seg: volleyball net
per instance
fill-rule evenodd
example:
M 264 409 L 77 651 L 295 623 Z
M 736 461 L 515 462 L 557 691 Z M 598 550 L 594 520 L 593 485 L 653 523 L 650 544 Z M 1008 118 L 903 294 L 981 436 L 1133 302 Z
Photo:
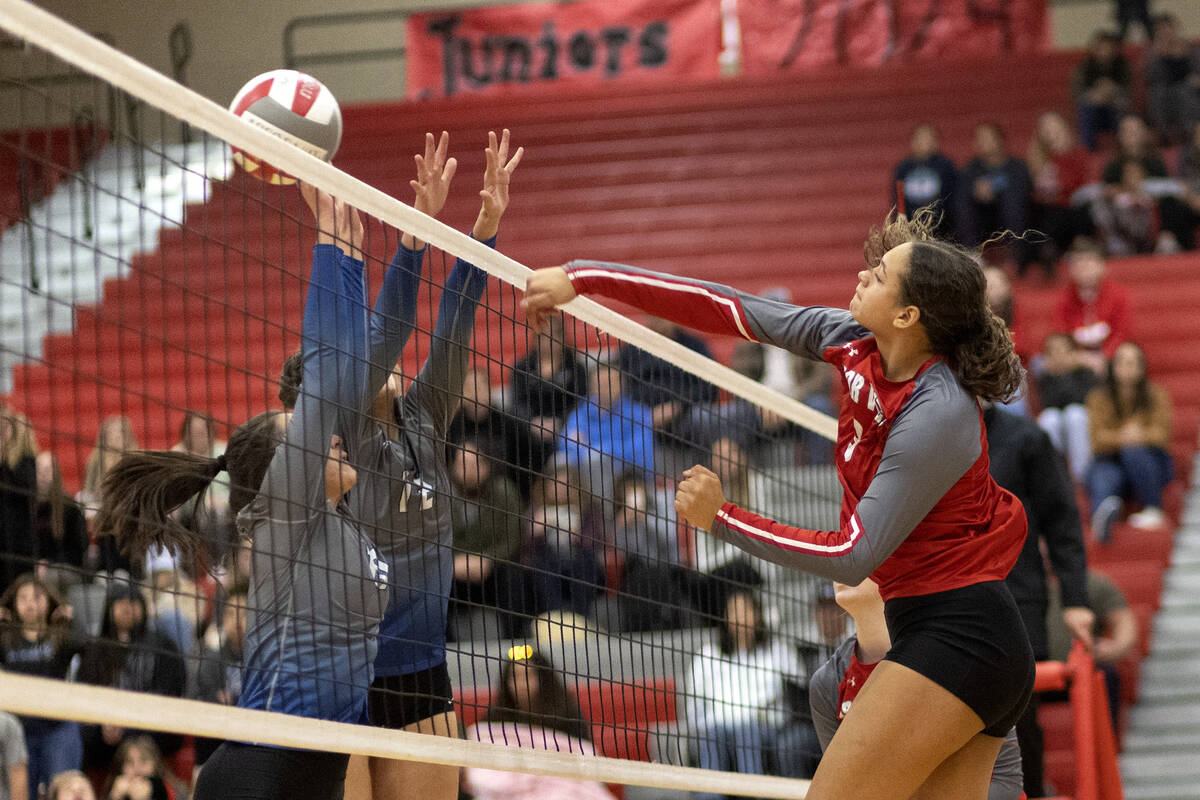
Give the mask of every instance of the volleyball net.
M 526 147 L 494 249 L 468 236 L 481 186 L 487 127 L 454 129 L 450 152 L 460 163 L 441 222 L 411 208 L 412 154 L 423 152 L 426 119 L 370 129 L 367 114 L 349 114 L 338 168 L 318 161 L 26 3 L 0 2 L 3 106 L 17 111 L 0 122 L 0 389 L 4 402 L 0 592 L 8 588 L 0 705 L 21 714 L 156 731 L 168 757 L 190 758 L 204 736 L 586 779 L 773 797 L 802 797 L 801 774 L 819 758 L 808 712 L 807 678 L 845 634 L 847 622 L 819 580 L 752 559 L 678 518 L 672 498 L 683 468 L 702 463 L 720 474 L 727 498 L 789 524 L 836 529 L 840 499 L 832 449 L 828 374 L 757 343 L 712 343 L 731 367 L 706 357 L 703 344 L 656 320 L 648 326 L 584 298 L 572 302 L 541 332 L 530 329 L 519 306 L 528 268 L 503 254 L 548 213 L 522 185 L 537 183 L 539 140 L 513 125 L 512 142 Z M 336 406 L 336 415 L 389 440 L 370 461 L 344 428 L 338 428 L 358 478 L 340 506 L 382 553 L 364 584 L 347 562 L 345 541 L 266 553 L 262 527 L 235 524 L 238 489 L 222 476 L 161 524 L 190 530 L 195 551 L 159 546 L 128 552 L 101 528 L 104 477 L 131 451 L 172 449 L 215 458 L 257 414 L 294 405 L 305 419 L 306 402 Z M 344 619 L 322 612 L 321 596 L 338 605 L 370 604 L 365 585 L 382 585 L 405 623 L 387 630 L 388 645 L 422 668 L 445 656 L 464 742 L 236 708 L 245 637 L 271 613 L 300 630 L 331 626 L 329 642 L 348 641 L 351 660 L 376 633 L 367 612 Z M 318 225 L 295 187 L 269 186 L 234 167 L 232 149 L 243 150 L 359 210 L 367 306 L 337 305 L 353 293 L 344 286 L 322 294 L 314 253 Z M 694 769 L 727 744 L 715 731 L 740 725 L 767 731 L 763 777 Z M 375 363 L 345 338 L 326 343 L 312 326 L 320 303 L 339 334 L 364 322 L 399 338 L 396 365 Z M 402 313 L 370 311 L 407 233 L 430 244 L 414 252 L 412 303 Z M 329 480 L 293 425 L 276 455 L 306 491 Z M 324 670 L 318 651 L 290 677 L 320 694 L 353 696 L 366 688 Z M 279 560 L 314 608 L 266 609 L 267 570 Z M 68 675 L 21 662 L 26 632 L 80 657 Z M 391 491 L 402 495 L 403 530 L 367 513 Z M 17 602 L 26 585 L 51 592 L 43 619 Z M 460 260 L 486 273 L 477 309 L 463 273 Z M 383 412 L 365 391 L 389 379 L 396 401 Z M 294 506 L 298 493 L 272 498 L 268 476 L 259 500 Z M 72 679 L 51 690 L 20 673 Z M 303 344 L 334 358 L 292 360 Z M 528 705 L 532 685 L 562 694 Z

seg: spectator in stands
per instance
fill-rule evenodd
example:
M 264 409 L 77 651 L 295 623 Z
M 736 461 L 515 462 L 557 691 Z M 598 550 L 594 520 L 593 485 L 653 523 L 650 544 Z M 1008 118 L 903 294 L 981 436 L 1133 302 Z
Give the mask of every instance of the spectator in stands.
M 986 282 L 986 297 L 990 311 L 1003 321 L 1013 339 L 1014 349 L 1023 363 L 1029 363 L 1030 354 L 1020 328 L 1015 323 L 1015 306 L 1012 283 L 1007 272 L 1003 268 L 983 262 L 983 270 Z M 1011 412 L 1026 415 L 1030 413 L 1027 387 L 1028 375 L 1022 377 L 1022 390 L 1016 397 L 1001 405 Z
M 38 560 L 58 569 L 60 583 L 75 583 L 84 580 L 83 572 L 89 541 L 83 510 L 63 488 L 62 477 L 57 458 L 47 450 L 36 456 L 36 505 L 33 526 L 34 557 Z
M 99 509 L 101 484 L 109 469 L 116 464 L 125 453 L 138 448 L 138 443 L 133 431 L 131 422 L 124 416 L 109 416 L 101 423 L 94 448 L 86 460 L 84 480 L 82 488 L 77 496 L 77 500 L 83 505 L 86 519 L 90 525 Z
M 63 603 L 53 586 L 29 572 L 18 578 L 0 598 L 0 666 L 8 672 L 60 680 L 68 680 L 73 659 L 82 650 L 83 642 L 72 634 L 70 623 L 72 614 L 71 607 Z M 62 771 L 80 768 L 82 761 L 82 743 L 79 723 L 34 717 L 21 717 L 28 757 L 29 797 L 39 797 L 39 787 L 49 783 L 52 777 Z
M 78 677 L 79 682 L 176 697 L 183 697 L 186 681 L 185 664 L 177 648 L 169 638 L 149 628 L 147 604 L 140 588 L 130 583 L 112 581 L 107 595 L 99 638 L 88 643 L 83 652 Z M 110 763 L 118 745 L 138 733 L 111 725 L 85 725 L 83 729 L 85 769 L 101 768 Z M 153 736 L 161 752 L 173 754 L 179 750 L 183 740 L 179 735 L 159 733 Z
M 923 208 L 931 207 L 942 216 L 937 228 L 940 233 L 950 234 L 955 228 L 953 216 L 955 194 L 958 175 L 954 163 L 940 151 L 940 139 L 938 130 L 932 123 L 923 122 L 913 130 L 910 140 L 910 154 L 895 167 L 891 191 L 892 205 L 904 210 L 910 216 Z
M 4 591 L 17 576 L 32 569 L 34 561 L 33 523 L 36 491 L 36 450 L 32 429 L 24 415 L 0 408 L 0 592 Z
M 693 405 L 716 402 L 719 394 L 717 388 L 699 377 L 637 347 L 627 344 L 618 351 L 617 364 L 623 377 L 623 390 L 630 400 L 651 409 L 653 426 L 660 442 L 674 441 L 680 445 L 679 437 L 688 437 L 685 424 Z M 650 329 L 710 359 L 712 354 L 704 340 L 674 323 L 655 317 L 649 317 L 645 323 Z
M 591 376 L 592 394 L 571 413 L 564 424 L 558 452 L 560 458 L 581 473 L 584 488 L 602 496 L 611 496 L 611 478 L 631 467 L 648 474 L 653 473 L 655 462 L 654 439 L 655 420 L 666 420 L 666 412 L 660 409 L 657 413 L 649 406 L 638 401 L 625 391 L 626 372 L 618 364 L 598 363 Z M 651 364 L 648 354 L 645 361 L 637 357 L 633 366 Z M 668 408 L 677 401 L 665 400 L 661 406 Z M 644 391 L 649 392 L 650 384 L 642 383 Z
M 46 792 L 45 800 L 96 800 L 95 792 L 91 783 L 83 773 L 77 770 L 71 770 L 55 775 Z
M 1183 142 L 1192 125 L 1200 119 L 1200 49 L 1182 36 L 1178 20 L 1172 14 L 1160 14 L 1155 17 L 1153 43 L 1147 54 L 1146 76 L 1147 84 L 1147 108 L 1150 124 L 1167 143 L 1176 144 Z
M 617 632 L 665 629 L 683 627 L 688 618 L 685 600 L 688 594 L 688 577 L 682 568 L 676 519 L 660 508 L 645 475 L 630 469 L 615 479 L 611 514 L 606 529 L 607 539 L 621 565 L 621 580 L 616 600 L 616 625 L 609 621 L 606 627 Z
M 1085 58 L 1077 65 L 1072 78 L 1072 93 L 1076 104 L 1080 137 L 1085 147 L 1094 152 L 1099 150 L 1099 134 L 1115 132 L 1121 115 L 1128 107 L 1131 83 L 1130 65 L 1120 50 L 1120 41 L 1116 35 L 1107 31 L 1097 31 L 1092 35 Z
M 867 680 L 891 648 L 891 637 L 885 617 L 884 603 L 877 584 L 869 578 L 858 585 L 835 584 L 837 604 L 855 619 L 856 633 L 841 643 L 837 649 L 813 675 L 809 685 L 809 695 L 813 720 L 821 749 L 827 749 L 841 723 L 849 712 Z M 1021 796 L 1021 769 L 1017 743 L 1011 730 L 1001 746 L 992 775 L 987 796 L 990 800 L 1018 800 Z
M 1054 324 L 1057 331 L 1068 333 L 1079 347 L 1079 359 L 1099 375 L 1105 372 L 1107 361 L 1119 345 L 1127 339 L 1131 325 L 1127 290 L 1106 277 L 1107 269 L 1102 248 L 1093 240 L 1079 239 L 1073 245 L 1068 257 L 1070 283 L 1061 290 L 1055 306 Z
M 1085 210 L 1071 205 L 1072 194 L 1089 182 L 1090 160 L 1087 151 L 1079 145 L 1070 126 L 1064 117 L 1056 111 L 1046 111 L 1039 118 L 1027 152 L 1027 163 L 1033 183 L 1033 203 L 1031 209 L 1031 226 L 1047 235 L 1047 240 L 1034 247 L 1034 260 L 1040 263 L 1051 277 L 1057 261 L 1077 236 L 1090 233 L 1090 221 Z
M 827 581 L 822 581 L 818 584 L 814 609 L 814 617 L 816 622 L 818 635 L 822 644 L 829 648 L 841 643 L 845 637 L 847 629 L 847 612 L 837 603 L 835 585 Z
M 166 782 L 168 775 L 162 755 L 153 739 L 145 734 L 122 741 L 115 754 L 104 794 L 108 800 L 169 800 L 173 796 L 169 791 Z
M 751 774 L 768 774 L 768 759 L 778 767 L 785 761 L 793 764 L 804 754 L 815 754 L 818 748 L 811 725 L 796 738 L 784 743 L 790 715 L 787 705 L 788 683 L 804 686 L 807 678 L 798 657 L 785 642 L 774 639 L 765 622 L 760 601 L 751 593 L 739 592 L 728 595 L 716 645 L 704 645 L 692 662 L 686 697 L 687 717 L 697 740 L 698 767 Z M 697 793 L 697 799 L 717 796 Z M 815 759 L 807 767 L 815 771 Z
M 1096 234 L 1108 253 L 1115 257 L 1162 252 L 1176 252 L 1179 248 L 1172 234 L 1162 230 L 1157 201 L 1145 188 L 1145 171 L 1140 160 L 1129 158 L 1121 162 L 1119 183 L 1106 187 L 1107 191 L 1095 197 L 1090 204 L 1090 211 Z
M 198 632 L 204 628 L 207 598 L 203 597 L 194 581 L 168 557 L 157 563 L 148 561 L 148 574 L 150 627 L 168 637 L 186 659 L 192 658 L 197 645 Z
M 1180 155 L 1179 168 L 1179 177 L 1184 183 L 1185 194 L 1188 204 L 1196 211 L 1200 211 L 1200 122 L 1196 122 L 1190 129 L 1190 136 Z
M 1115 0 L 1115 13 L 1118 27 L 1116 34 L 1118 41 L 1123 42 L 1130 26 L 1135 23 L 1141 24 L 1147 43 L 1154 38 L 1154 24 L 1149 11 L 1149 0 Z
M 1152 134 L 1143 119 L 1133 114 L 1127 114 L 1120 119 L 1117 137 L 1117 152 L 1104 168 L 1102 176 L 1106 196 L 1121 193 L 1126 161 L 1134 160 L 1140 164 L 1144 173 L 1143 180 L 1157 184 L 1168 177 L 1168 171 L 1165 163 L 1154 145 Z M 1179 248 L 1190 250 L 1195 248 L 1195 231 L 1199 217 L 1187 203 L 1165 188 L 1161 190 L 1156 188 L 1152 193 L 1156 196 L 1162 230 L 1169 232 L 1174 238 Z
M 1021 234 L 1028 228 L 1032 188 L 1029 171 L 1024 162 L 1008 152 L 1004 133 L 998 124 L 987 122 L 975 126 L 974 156 L 965 166 L 959 179 L 958 202 L 958 225 L 960 242 L 969 246 L 979 245 L 1001 230 Z M 1012 258 L 1022 270 L 1029 260 L 1029 249 L 1024 239 L 1016 239 L 1012 246 Z
M 1086 481 L 1092 507 L 1092 532 L 1103 541 L 1109 540 L 1112 525 L 1120 513 L 1124 494 L 1130 490 L 1143 509 L 1129 517 L 1130 524 L 1139 528 L 1161 527 L 1165 521 L 1162 505 L 1162 490 L 1173 479 L 1173 464 L 1168 450 L 1171 440 L 1172 413 L 1170 399 L 1164 389 L 1148 380 L 1145 354 L 1139 346 L 1127 341 L 1118 347 L 1108 366 L 1104 381 L 1089 394 L 1087 401 L 1093 458 Z
M 587 755 L 595 755 L 588 724 L 583 718 L 577 703 L 547 659 L 528 645 L 518 645 L 509 649 L 501 671 L 499 687 L 482 721 L 470 727 L 466 733 L 466 739 L 521 747 Z M 477 800 L 511 800 L 515 798 L 534 800 L 557 800 L 562 797 L 577 800 L 612 800 L 613 796 L 605 786 L 597 782 L 468 767 L 463 774 L 464 788 Z
M 224 555 L 232 527 L 229 520 L 229 487 L 226 481 L 214 481 L 196 500 L 187 504 L 178 512 L 182 523 L 204 533 L 209 539 L 209 557 L 212 563 L 218 562 Z M 187 411 L 180 429 L 180 441 L 171 448 L 171 452 L 182 452 L 205 458 L 216 458 L 225 452 L 228 443 L 217 439 L 215 420 L 208 414 L 196 411 Z
M 1061 460 L 1045 432 L 1030 419 L 988 404 L 984 416 L 991 474 L 1000 486 L 1012 492 L 1023 504 L 1030 528 L 1021 553 L 1006 580 L 1024 623 L 1036 660 L 1048 658 L 1046 626 L 1046 568 L 1041 549 L 1044 544 L 1065 596 L 1066 607 L 1061 609 L 1064 623 L 1079 639 L 1089 644 L 1093 614 L 1087 607 L 1086 582 L 1086 561 L 1081 524 L 1073 486 Z M 1043 796 L 1043 737 L 1037 718 L 1036 694 L 1016 724 L 1026 791 L 1031 798 Z
M 1119 729 L 1121 685 L 1117 664 L 1130 655 L 1137 643 L 1139 634 L 1137 619 L 1121 591 L 1108 577 L 1094 570 L 1088 570 L 1086 584 L 1089 607 L 1094 615 L 1091 653 L 1099 670 L 1104 673 L 1110 713 L 1115 731 Z M 1048 631 L 1050 659 L 1066 661 L 1073 644 L 1074 633 L 1067 629 L 1063 621 L 1060 587 L 1053 580 L 1049 585 L 1046 623 Z
M 452 504 L 454 578 L 450 598 L 450 627 L 455 639 L 464 640 L 474 638 L 469 621 L 474 608 L 496 605 L 495 569 L 497 561 L 510 562 L 519 558 L 521 552 L 524 504 L 517 484 L 500 470 L 475 442 L 467 440 L 456 449 L 449 470 L 454 500 Z
M 190 693 L 193 699 L 235 707 L 242 688 L 242 653 L 246 622 L 246 610 L 247 596 L 243 588 L 226 596 L 223 606 L 216 647 L 208 645 L 201 651 L 196 668 L 194 687 Z M 195 762 L 197 769 L 204 764 L 220 744 L 219 740 L 198 737 L 195 742 Z
M 499 462 L 497 466 L 518 484 L 523 496 L 527 498 L 532 483 L 542 471 L 557 442 L 556 427 L 542 428 L 543 420 L 538 420 L 538 426 L 531 425 L 525 411 L 515 407 L 510 410 L 501 409 L 493 400 L 490 379 L 486 369 L 469 369 L 464 380 L 461 405 L 450 422 L 447 437 L 449 458 L 453 458 L 455 449 L 468 441 L 474 442 L 475 448 L 482 454 Z
M 0 800 L 36 800 L 38 795 L 29 793 L 29 781 L 27 773 L 27 754 L 21 724 L 16 717 L 6 712 L 0 711 Z
M 535 485 L 519 564 L 495 562 L 501 634 L 507 639 L 527 634 L 529 618 L 550 611 L 566 611 L 580 615 L 587 615 L 604 582 L 604 572 L 594 548 L 582 537 L 585 509 L 577 471 L 563 462 L 549 472 Z
M 583 397 L 587 396 L 587 369 L 575 349 L 566 343 L 563 317 L 559 315 L 551 318 L 545 331 L 535 333 L 531 331 L 532 345 L 524 356 L 514 364 L 511 379 L 515 405 L 520 415 L 534 422 L 536 427 L 556 430 Z
M 1042 409 L 1037 419 L 1038 423 L 1048 435 L 1056 450 L 1066 458 L 1072 478 L 1080 484 L 1084 482 L 1091 459 L 1090 433 L 1086 405 L 1087 397 L 1097 380 L 1095 372 L 1079 358 L 1079 347 L 1070 335 L 1063 333 L 1052 333 L 1045 339 L 1037 375 L 1038 398 Z

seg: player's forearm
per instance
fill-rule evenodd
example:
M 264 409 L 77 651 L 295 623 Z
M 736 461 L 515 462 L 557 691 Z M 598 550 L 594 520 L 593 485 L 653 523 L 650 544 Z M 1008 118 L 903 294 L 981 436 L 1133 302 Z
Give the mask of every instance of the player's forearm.
M 711 531 L 718 537 L 759 558 L 846 584 L 856 585 L 870 576 L 878 566 L 857 515 L 851 515 L 846 526 L 838 531 L 822 531 L 788 526 L 746 511 L 731 503 L 725 503 L 718 512 Z
M 415 323 L 424 249 L 416 250 L 401 245 L 397 250 L 387 271 L 370 319 L 370 346 L 371 388 L 377 392 L 395 365 L 415 327 Z

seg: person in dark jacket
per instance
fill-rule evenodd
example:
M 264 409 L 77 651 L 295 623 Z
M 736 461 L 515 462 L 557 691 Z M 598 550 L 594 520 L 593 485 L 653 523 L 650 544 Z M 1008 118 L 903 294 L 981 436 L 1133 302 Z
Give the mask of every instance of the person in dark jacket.
M 1085 58 L 1077 66 L 1072 77 L 1072 92 L 1076 104 L 1080 137 L 1085 147 L 1094 152 L 1099 149 L 1099 134 L 1115 132 L 1121 115 L 1128 106 L 1131 81 L 1131 70 L 1128 61 L 1120 51 L 1120 42 L 1116 35 L 1108 31 L 1097 31 L 1092 35 Z
M 949 236 L 954 230 L 953 206 L 958 174 L 954 163 L 941 152 L 938 130 L 929 122 L 920 123 L 913 131 L 910 142 L 910 154 L 896 166 L 891 187 L 892 204 L 911 216 L 923 208 L 931 207 L 942 216 L 937 229 Z
M 960 176 L 957 195 L 959 242 L 969 247 L 979 245 L 1001 230 L 1022 234 L 1028 226 L 1033 184 L 1025 162 L 1009 153 L 1003 131 L 996 123 L 982 123 L 976 126 L 974 156 L 965 166 Z M 1021 268 L 1031 259 L 1024 240 L 1017 239 L 1012 245 L 1012 257 Z
M 20 575 L 31 570 L 33 565 L 33 516 L 36 487 L 35 447 L 32 438 L 32 430 L 23 416 L 0 408 L 0 594 Z
M 129 583 L 114 580 L 106 598 L 99 639 L 90 642 L 83 652 L 77 680 L 83 683 L 182 698 L 186 687 L 186 672 L 183 658 L 170 638 L 149 628 L 146 601 L 140 588 Z M 108 725 L 86 725 L 83 729 L 85 769 L 99 769 L 111 764 L 119 743 L 139 732 Z M 176 734 L 152 733 L 152 737 L 164 755 L 170 756 L 180 749 L 183 738 Z
M 1046 571 L 1041 549 L 1043 541 L 1063 591 L 1063 620 L 1074 636 L 1090 644 L 1093 615 L 1087 606 L 1086 561 L 1079 510 L 1062 460 L 1046 433 L 1033 420 L 990 406 L 984 414 L 992 476 L 1000 486 L 1014 493 L 1025 507 L 1030 530 L 1023 549 L 1006 581 L 1024 622 L 1037 661 L 1050 657 L 1045 617 L 1048 597 Z M 1043 745 L 1041 729 L 1037 722 L 1037 697 L 1036 693 L 1016 725 L 1020 747 L 1027 796 L 1043 797 Z

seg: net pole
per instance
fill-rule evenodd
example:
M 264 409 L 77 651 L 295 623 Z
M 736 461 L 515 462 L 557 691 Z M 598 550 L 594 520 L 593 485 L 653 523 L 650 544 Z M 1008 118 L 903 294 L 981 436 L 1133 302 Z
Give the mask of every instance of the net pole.
M 498 278 L 523 290 L 530 269 L 314 157 L 240 120 L 226 109 L 25 0 L 0 0 L 0 28 L 146 101 L 160 109 L 266 161 L 300 179 L 329 191 L 358 209 L 470 261 Z M 587 298 L 578 297 L 562 308 L 566 312 L 695 374 L 737 396 L 745 398 L 833 441 L 837 436 L 836 420 L 703 356 Z
M 152 695 L 0 672 L 0 708 L 18 714 L 252 742 L 260 741 L 287 747 L 348 753 L 456 766 L 512 771 L 621 784 L 792 800 L 805 798 L 810 781 L 736 773 L 523 748 L 321 720 L 182 699 Z

